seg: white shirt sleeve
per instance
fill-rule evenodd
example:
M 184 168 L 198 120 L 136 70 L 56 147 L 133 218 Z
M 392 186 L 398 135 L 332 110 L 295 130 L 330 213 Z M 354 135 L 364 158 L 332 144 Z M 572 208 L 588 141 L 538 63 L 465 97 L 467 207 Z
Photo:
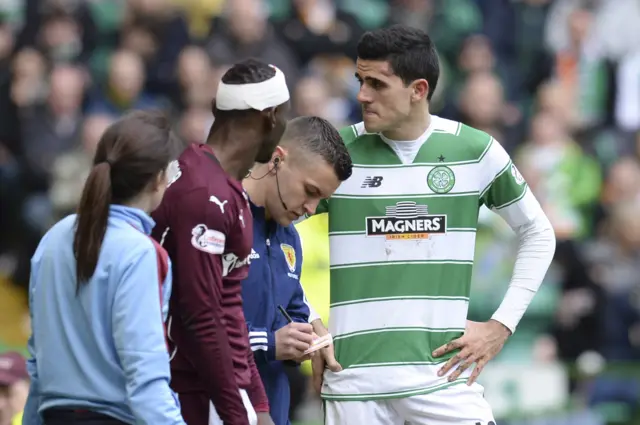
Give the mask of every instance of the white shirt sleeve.
M 492 318 L 506 326 L 513 333 L 523 315 L 542 282 L 552 260 L 555 250 L 555 235 L 552 227 L 541 207 L 506 151 L 497 141 L 493 140 L 480 164 L 482 170 L 481 199 L 488 208 L 502 217 L 515 232 L 518 238 L 517 256 L 512 277 L 504 299 Z
M 552 226 L 535 197 L 527 187 L 524 197 L 517 202 L 502 209 L 492 209 L 508 223 L 515 232 L 518 238 L 517 256 L 511 280 L 502 302 L 491 318 L 506 326 L 513 333 L 541 284 L 554 256 L 556 240 Z
M 319 319 L 321 318 L 311 305 L 312 304 L 308 304 L 308 307 L 310 311 L 310 313 L 308 321 L 309 323 L 313 323 L 314 321 Z

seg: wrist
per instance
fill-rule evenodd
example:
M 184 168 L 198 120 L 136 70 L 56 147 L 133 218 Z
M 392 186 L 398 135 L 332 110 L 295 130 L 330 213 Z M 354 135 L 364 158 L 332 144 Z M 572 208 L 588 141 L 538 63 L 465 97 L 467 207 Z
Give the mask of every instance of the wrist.
M 488 321 L 490 322 L 497 331 L 497 332 L 501 334 L 505 339 L 512 335 L 512 331 L 504 324 L 501 322 L 493 318 Z

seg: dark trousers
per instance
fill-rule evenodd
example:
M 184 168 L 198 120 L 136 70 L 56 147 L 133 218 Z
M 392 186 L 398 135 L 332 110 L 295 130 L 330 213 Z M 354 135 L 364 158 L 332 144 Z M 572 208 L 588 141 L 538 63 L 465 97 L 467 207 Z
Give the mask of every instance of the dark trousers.
M 189 425 L 208 425 L 209 421 L 210 405 L 210 398 L 206 392 L 193 392 L 189 393 L 178 394 L 181 409 L 181 413 L 185 422 Z
M 47 409 L 42 414 L 45 425 L 129 425 L 110 416 L 86 410 L 64 409 Z

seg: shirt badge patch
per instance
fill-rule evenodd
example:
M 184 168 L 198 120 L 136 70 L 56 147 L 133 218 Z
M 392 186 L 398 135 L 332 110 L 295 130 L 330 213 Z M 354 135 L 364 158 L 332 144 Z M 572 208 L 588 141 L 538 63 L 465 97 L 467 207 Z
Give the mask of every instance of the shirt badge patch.
M 286 262 L 289 269 L 291 273 L 295 272 L 296 268 L 296 255 L 295 250 L 291 245 L 285 244 L 280 244 L 281 248 L 285 257 Z
M 226 240 L 226 236 L 222 233 L 212 229 L 208 229 L 206 225 L 202 224 L 198 224 L 192 229 L 191 234 L 192 235 L 191 242 L 192 246 L 201 251 L 211 254 L 221 254 L 224 252 Z

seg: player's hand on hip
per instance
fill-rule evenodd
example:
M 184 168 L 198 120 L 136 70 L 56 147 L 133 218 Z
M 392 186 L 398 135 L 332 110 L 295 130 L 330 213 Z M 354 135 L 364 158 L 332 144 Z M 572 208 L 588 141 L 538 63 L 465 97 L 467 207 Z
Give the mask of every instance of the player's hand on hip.
M 456 350 L 460 350 L 438 371 L 438 376 L 445 376 L 457 363 L 458 365 L 455 371 L 448 376 L 448 381 L 451 382 L 457 379 L 463 372 L 474 364 L 476 364 L 472 374 L 467 381 L 467 385 L 473 384 L 487 363 L 500 352 L 504 344 L 511 333 L 509 329 L 499 322 L 490 319 L 488 322 L 479 322 L 467 321 L 467 325 L 463 336 L 440 347 L 433 352 L 433 357 L 437 358 Z
M 307 323 L 299 323 L 293 322 L 275 332 L 276 354 L 276 360 L 294 360 L 303 356 L 304 351 L 309 348 L 313 341 L 313 327 Z
M 257 425 L 275 425 L 269 413 L 263 412 L 258 412 L 257 414 L 256 412 L 257 418 Z
M 328 369 L 333 372 L 339 372 L 342 370 L 342 366 L 337 361 L 335 357 L 334 348 L 333 344 L 332 344 L 318 351 L 315 356 L 311 359 L 312 363 L 312 379 L 314 388 L 318 394 L 322 392 L 321 391 L 325 369 Z

